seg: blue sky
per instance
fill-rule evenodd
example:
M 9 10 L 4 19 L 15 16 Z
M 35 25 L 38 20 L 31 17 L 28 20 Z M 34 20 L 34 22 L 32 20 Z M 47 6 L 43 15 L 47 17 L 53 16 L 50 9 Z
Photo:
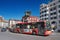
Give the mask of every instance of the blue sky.
M 7 20 L 11 18 L 17 19 L 21 19 L 24 14 L 24 13 L 26 10 L 30 10 L 31 11 L 33 16 L 39 16 L 40 14 L 40 4 L 44 3 L 48 3 L 49 0 L 0 0 L 0 15 L 2 16 Z

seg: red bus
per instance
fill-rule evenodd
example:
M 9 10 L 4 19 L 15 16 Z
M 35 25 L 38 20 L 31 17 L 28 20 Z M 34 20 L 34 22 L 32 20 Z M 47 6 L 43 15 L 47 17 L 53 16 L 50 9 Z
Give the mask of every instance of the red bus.
M 39 21 L 41 22 L 37 22 L 27 23 L 28 22 L 20 23 L 16 24 L 16 30 L 20 31 L 19 32 L 19 33 L 28 34 L 41 35 L 50 35 L 52 33 L 51 29 L 52 29 L 49 22 L 45 21 Z M 17 28 L 18 28 L 18 29 L 17 30 Z

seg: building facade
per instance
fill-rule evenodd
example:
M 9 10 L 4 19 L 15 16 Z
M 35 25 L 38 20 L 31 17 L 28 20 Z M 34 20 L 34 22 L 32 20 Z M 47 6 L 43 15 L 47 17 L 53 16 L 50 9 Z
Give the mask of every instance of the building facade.
M 49 18 L 49 6 L 46 4 L 41 4 L 40 7 L 40 20 L 47 20 L 48 22 Z
M 4 28 L 8 27 L 8 20 L 4 20 L 4 17 L 0 16 L 0 28 Z
M 49 9 L 50 17 L 50 21 L 51 25 L 55 25 L 57 28 L 58 31 L 60 28 L 60 0 L 53 0 L 50 2 L 49 2 L 48 6 L 49 4 Z
M 35 16 L 31 16 L 31 11 L 26 11 L 24 16 L 22 18 L 22 22 L 29 22 L 27 23 L 32 22 L 38 22 L 39 20 L 39 18 Z
M 33 22 L 39 22 L 39 18 L 35 16 L 29 16 L 27 19 L 27 21 L 28 23 Z
M 39 18 L 35 16 L 30 16 L 26 18 L 25 17 L 21 19 L 23 19 L 23 22 L 29 22 L 27 23 L 34 22 L 39 22 Z
M 47 9 L 49 7 L 48 11 L 49 9 L 49 17 L 48 17 L 51 24 L 52 25 L 53 25 L 58 28 L 55 30 L 60 30 L 60 0 L 52 0 L 46 5 L 48 5 Z M 41 15 L 41 14 L 40 13 L 40 15 Z
M 22 21 L 14 19 L 10 19 L 9 22 L 8 26 L 9 24 L 9 28 L 11 28 L 18 23 L 22 22 Z

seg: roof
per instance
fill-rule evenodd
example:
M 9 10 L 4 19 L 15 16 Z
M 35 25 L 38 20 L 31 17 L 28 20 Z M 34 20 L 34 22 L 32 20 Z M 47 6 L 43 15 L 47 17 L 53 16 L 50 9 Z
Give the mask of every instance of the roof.
M 8 23 L 8 21 L 6 20 L 0 20 L 0 22 L 3 22 Z

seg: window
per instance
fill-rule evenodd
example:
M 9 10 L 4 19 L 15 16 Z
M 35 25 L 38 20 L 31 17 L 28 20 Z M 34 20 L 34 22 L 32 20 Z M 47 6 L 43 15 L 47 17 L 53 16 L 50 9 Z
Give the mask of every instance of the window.
M 54 10 L 52 9 L 51 7 L 50 11 Z
M 54 17 L 54 19 L 57 19 L 57 17 Z
M 41 19 L 44 20 L 44 18 Z
M 50 18 L 53 19 L 53 17 Z
M 47 12 L 47 10 L 43 11 L 46 12 Z
M 23 24 L 23 28 L 27 29 L 27 25 L 25 24 Z
M 60 14 L 60 9 L 59 12 Z
M 43 18 L 42 19 L 43 21 Z
M 43 11 L 40 13 L 45 13 Z
M 45 15 L 46 17 L 46 14 Z
M 46 19 L 48 19 L 47 17 Z
M 50 11 L 56 10 L 56 6 L 52 8 L 51 7 Z
M 46 21 L 46 18 L 45 19 Z
M 52 5 L 53 4 L 49 5 L 52 6 Z
M 42 16 L 43 18 L 43 15 Z
M 52 20 L 52 24 L 55 24 L 57 22 L 53 21 Z
M 46 21 L 48 18 L 45 18 Z
M 53 13 L 56 14 L 56 12 Z
M 49 14 L 52 15 L 53 15 L 53 13 Z
M 59 3 L 60 1 L 60 0 L 58 1 Z
M 44 18 L 43 19 L 44 21 Z
M 48 8 L 46 7 L 48 6 L 44 7 L 44 8 Z
M 44 9 L 43 7 L 42 9 Z
M 23 24 L 16 24 L 16 29 L 18 27 L 23 28 L 22 25 Z
M 55 15 L 57 13 L 55 12 L 53 13 L 49 14 L 51 15 Z
M 57 19 L 57 17 L 51 17 L 51 19 Z
M 59 22 L 60 24 L 60 19 Z
M 55 5 L 55 3 L 52 4 Z
M 40 14 L 42 14 L 41 12 Z
M 44 18 L 44 15 L 43 16 Z
M 59 22 L 60 24 L 60 19 Z
M 60 19 L 60 14 L 59 17 Z
M 56 7 L 54 7 L 53 10 L 56 10 Z
M 41 16 L 40 17 L 41 19 Z
M 60 8 L 60 4 L 58 7 Z
M 48 14 L 45 14 L 45 16 L 48 16 Z

